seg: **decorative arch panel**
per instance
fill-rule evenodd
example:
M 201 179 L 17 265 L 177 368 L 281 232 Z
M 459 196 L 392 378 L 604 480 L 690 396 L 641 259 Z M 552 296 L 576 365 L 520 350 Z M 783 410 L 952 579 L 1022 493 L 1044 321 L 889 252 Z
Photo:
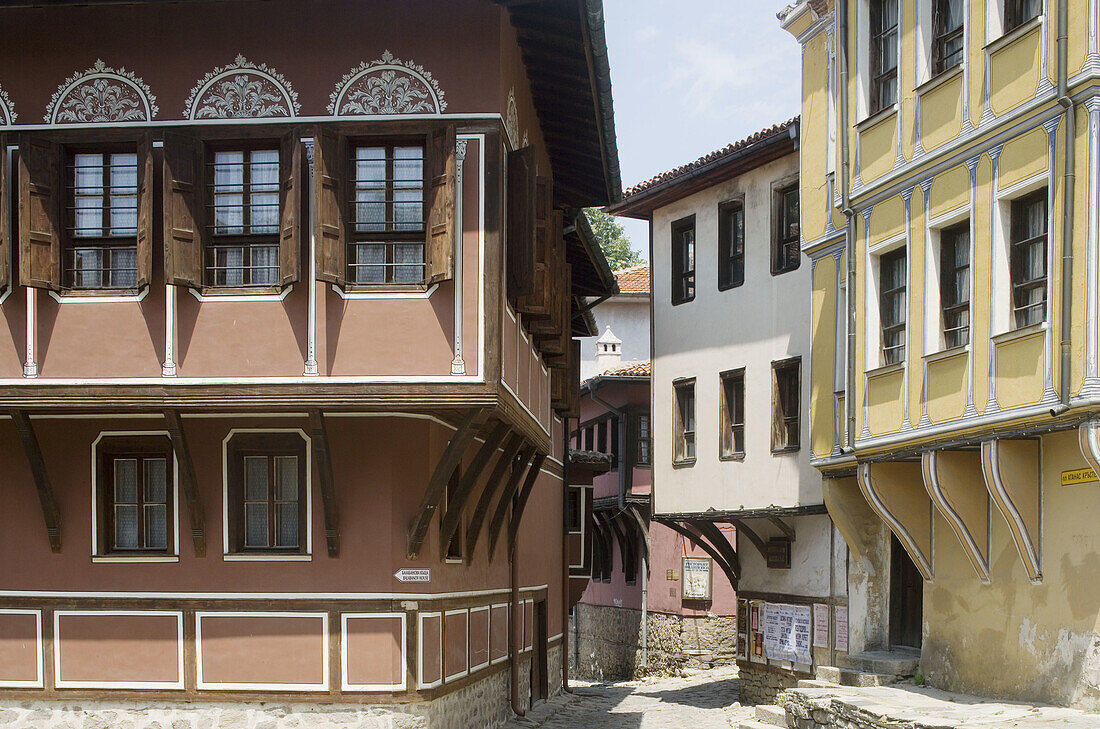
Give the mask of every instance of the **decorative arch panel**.
M 58 87 L 47 108 L 44 120 L 52 124 L 85 123 L 150 122 L 159 112 L 154 95 L 141 78 L 123 68 L 114 69 L 99 58 L 93 66 L 70 77 Z
M 265 64 L 256 64 L 249 61 L 242 55 L 238 55 L 232 64 L 215 68 L 204 76 L 193 88 L 184 108 L 184 117 L 190 120 L 289 117 L 297 116 L 300 110 L 297 94 L 284 76 Z
M 444 112 L 447 105 L 443 92 L 430 72 L 414 62 L 397 59 L 387 49 L 379 60 L 364 62 L 344 75 L 330 96 L 329 113 L 338 116 L 387 115 L 400 114 L 435 114 Z

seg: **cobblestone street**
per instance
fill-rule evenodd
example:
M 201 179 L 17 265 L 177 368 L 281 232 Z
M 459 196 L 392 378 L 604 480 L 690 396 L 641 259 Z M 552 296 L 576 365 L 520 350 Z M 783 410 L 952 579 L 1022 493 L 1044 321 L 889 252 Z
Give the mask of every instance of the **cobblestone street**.
M 541 727 L 548 729 L 725 729 L 753 716 L 753 709 L 741 707 L 737 702 L 738 683 L 735 669 L 725 668 L 702 672 L 686 678 L 656 678 L 620 683 L 592 683 L 577 681 L 571 682 L 575 693 L 570 697 L 559 697 L 529 713 L 527 717 L 514 720 L 506 725 L 506 729 Z

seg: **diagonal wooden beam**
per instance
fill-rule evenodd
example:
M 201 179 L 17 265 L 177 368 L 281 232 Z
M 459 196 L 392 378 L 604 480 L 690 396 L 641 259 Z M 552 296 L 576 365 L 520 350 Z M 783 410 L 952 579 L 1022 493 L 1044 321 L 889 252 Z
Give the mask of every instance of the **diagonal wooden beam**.
M 179 411 L 174 409 L 169 409 L 164 412 L 170 440 L 179 470 L 180 480 L 186 501 L 195 557 L 205 557 L 206 549 L 204 510 L 197 486 L 197 482 L 194 467 Z
M 311 433 L 312 453 L 319 475 L 327 549 L 329 557 L 337 557 L 339 553 L 339 511 L 332 466 L 331 454 L 323 412 L 319 409 L 313 409 L 308 412 Z
M 518 530 L 526 505 L 545 459 L 545 454 L 537 453 L 528 468 L 527 475 L 513 505 L 512 514 L 510 521 L 509 532 L 514 540 L 514 535 L 518 534 Z M 490 531 L 490 547 L 489 552 L 491 560 L 499 534 L 499 529 Z M 514 541 L 510 548 L 514 549 Z
M 52 552 L 58 554 L 61 550 L 61 537 L 60 532 L 61 520 L 59 508 L 49 480 L 40 446 L 28 415 L 25 411 L 17 410 L 10 413 L 20 438 L 31 469 L 37 491 Z
M 709 542 L 696 532 L 672 520 L 660 520 L 661 523 L 677 532 L 705 551 L 723 571 L 733 588 L 737 590 L 740 575 L 730 566 L 719 552 Z
M 767 548 L 762 538 L 750 527 L 742 520 L 733 519 L 731 522 L 737 530 L 739 534 L 745 536 L 754 546 L 766 563 L 767 557 Z
M 711 542 L 737 574 L 740 575 L 741 569 L 739 558 L 735 547 L 725 536 L 714 522 L 702 519 L 688 521 L 698 532 Z
M 795 528 L 787 523 L 781 518 L 777 516 L 772 516 L 767 519 L 775 526 L 792 542 L 794 542 L 796 538 L 796 533 Z
M 522 436 L 514 432 L 509 434 L 503 445 L 503 449 L 492 471 L 483 488 L 467 528 L 465 557 L 468 565 L 471 561 L 481 529 L 497 490 L 509 467 L 511 467 L 524 441 Z
M 490 563 L 492 560 L 493 553 L 502 526 L 507 515 L 507 511 L 519 487 L 520 480 L 535 453 L 534 445 L 527 443 L 521 450 L 518 458 L 498 498 L 496 507 L 489 528 L 490 546 L 489 551 Z
M 430 478 L 421 503 L 408 529 L 407 538 L 407 559 L 417 560 L 431 521 L 442 499 L 447 483 L 469 445 L 486 420 L 489 412 L 487 408 L 472 408 L 463 418 L 436 465 Z
M 507 424 L 498 420 L 469 466 L 462 475 L 456 490 L 448 500 L 447 507 L 440 526 L 440 549 L 445 553 L 462 520 L 463 511 L 481 474 L 509 431 Z
M 647 569 L 647 577 L 651 567 L 650 562 L 650 543 L 648 531 L 645 522 L 636 505 L 627 505 L 627 511 L 640 537 L 646 561 Z

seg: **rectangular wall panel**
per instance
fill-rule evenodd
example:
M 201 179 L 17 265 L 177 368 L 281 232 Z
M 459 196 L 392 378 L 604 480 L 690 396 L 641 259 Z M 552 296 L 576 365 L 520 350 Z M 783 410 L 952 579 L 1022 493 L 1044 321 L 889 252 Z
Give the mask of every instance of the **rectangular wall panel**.
M 454 610 L 445 612 L 445 658 L 446 680 L 451 681 L 465 676 L 469 674 L 468 648 L 468 610 Z
M 471 609 L 469 615 L 469 651 L 470 673 L 475 672 L 488 666 L 490 662 L 489 654 L 490 650 L 490 610 L 489 605 Z
M 73 611 L 54 612 L 54 665 L 55 683 L 58 688 L 96 688 L 183 689 L 183 616 L 181 612 L 161 611 Z
M 0 609 L 0 687 L 12 687 L 41 688 L 43 685 L 41 612 L 36 610 Z
M 493 664 L 507 659 L 508 654 L 508 615 L 509 607 L 507 603 L 493 605 L 490 610 L 490 659 Z
M 226 690 L 328 691 L 328 615 L 324 613 L 282 612 L 198 612 L 196 618 L 197 686 L 201 689 Z
M 419 646 L 418 661 L 418 683 L 420 689 L 427 689 L 436 687 L 442 684 L 443 680 L 442 653 L 442 638 L 443 634 L 442 625 L 442 613 L 428 613 L 420 612 L 418 616 L 418 642 Z
M 523 647 L 525 651 L 531 649 L 533 642 L 533 617 L 534 613 L 533 606 L 533 601 L 527 599 L 523 604 Z
M 342 628 L 343 666 L 342 686 L 344 691 L 403 691 L 407 688 L 406 671 L 406 613 L 343 613 L 341 617 Z

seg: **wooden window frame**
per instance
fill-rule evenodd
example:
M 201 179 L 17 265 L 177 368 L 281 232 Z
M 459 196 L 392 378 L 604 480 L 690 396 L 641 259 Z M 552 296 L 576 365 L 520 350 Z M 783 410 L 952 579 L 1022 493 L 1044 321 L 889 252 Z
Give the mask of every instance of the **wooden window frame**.
M 873 115 L 897 103 L 899 92 L 898 65 L 897 50 L 900 39 L 898 35 L 898 23 L 901 11 L 899 0 L 869 0 L 869 76 L 870 93 L 869 98 L 869 114 Z M 895 49 L 892 60 L 893 65 L 887 68 L 882 64 L 884 42 L 892 36 Z M 895 9 L 894 25 L 883 28 L 882 10 L 886 4 L 892 4 Z M 892 77 L 893 83 L 893 97 L 888 99 L 883 95 L 884 88 Z
M 1012 322 L 1014 330 L 1047 322 L 1048 308 L 1047 284 L 1050 271 L 1050 262 L 1048 254 L 1048 241 L 1050 233 L 1050 215 L 1048 195 L 1048 188 L 1044 187 L 1011 201 L 1010 212 L 1009 264 L 1011 287 Z M 1039 245 L 1043 258 L 1044 276 L 1023 280 L 1024 255 L 1027 249 L 1034 245 Z M 1041 202 L 1044 220 L 1044 229 L 1041 234 L 1027 238 L 1026 228 L 1026 207 Z M 1036 288 L 1043 293 L 1040 302 L 1020 305 L 1026 300 L 1023 295 Z M 1042 314 L 1037 321 L 1029 321 L 1025 313 L 1038 307 Z
M 644 412 L 635 414 L 637 438 L 634 463 L 636 467 L 652 467 L 652 420 L 649 412 Z M 641 427 L 644 421 L 645 427 Z
M 307 540 L 310 533 L 308 518 L 310 512 L 308 505 L 310 491 L 308 484 L 310 463 L 306 441 L 299 432 L 240 432 L 232 435 L 226 447 L 228 537 L 226 555 L 309 555 L 311 551 Z M 244 459 L 251 456 L 265 456 L 269 458 L 268 484 L 269 522 L 269 543 L 275 535 L 271 531 L 272 521 L 275 517 L 273 489 L 274 470 L 270 466 L 271 459 L 282 456 L 294 456 L 298 458 L 298 544 L 290 547 L 267 546 L 263 547 L 245 546 L 245 520 Z
M 719 407 L 720 446 L 718 458 L 722 461 L 739 461 L 745 458 L 745 416 L 744 412 L 745 396 L 745 367 L 719 373 L 720 388 Z M 732 404 L 730 388 L 734 388 L 733 394 L 736 398 Z M 738 433 L 740 437 L 740 448 L 738 448 Z
M 908 323 L 904 312 L 896 322 L 892 316 L 888 316 L 889 308 L 887 301 L 890 296 L 900 295 L 904 300 L 908 295 L 906 278 L 907 272 L 906 250 L 904 246 L 884 253 L 879 256 L 879 298 L 881 353 L 883 365 L 888 366 L 904 362 L 908 348 L 905 334 Z M 901 284 L 889 289 L 885 288 L 885 277 L 888 265 L 899 261 L 902 268 Z M 887 345 L 888 338 L 897 332 L 901 333 L 899 345 Z
M 949 13 L 945 6 L 955 2 L 963 4 L 965 14 L 965 2 L 961 0 L 934 0 L 931 8 L 932 14 L 932 75 L 935 76 L 962 64 L 965 58 L 965 19 L 956 28 L 947 28 L 946 24 Z M 956 41 L 959 43 L 958 49 L 948 54 L 947 50 L 949 45 Z
M 95 446 L 96 458 L 96 556 L 113 557 L 159 557 L 176 556 L 176 476 L 174 453 L 167 435 L 144 435 L 108 436 L 101 439 Z M 138 498 L 138 531 L 141 538 L 145 536 L 144 460 L 157 457 L 164 458 L 166 462 L 165 507 L 165 523 L 166 545 L 163 549 L 143 547 L 133 548 L 119 548 L 114 546 L 115 523 L 113 464 L 117 460 L 134 458 L 139 461 L 137 482 Z
M 1003 0 L 1003 34 L 1007 34 L 1024 25 L 1030 21 L 1042 15 L 1042 2 L 1039 0 Z M 1034 3 L 1036 13 L 1030 15 L 1025 15 L 1025 5 Z
M 795 180 L 782 183 L 773 188 L 772 220 L 771 274 L 775 276 L 797 270 L 801 263 L 800 219 L 793 221 L 795 231 L 793 236 L 790 229 L 792 224 L 787 218 L 786 200 L 789 195 L 794 195 L 799 208 L 796 218 L 800 217 L 799 181 Z
M 771 452 L 775 455 L 800 451 L 801 444 L 801 357 L 792 357 L 771 362 L 772 396 L 772 435 Z M 785 405 L 793 405 L 794 414 L 790 413 L 782 401 L 783 395 L 780 377 L 793 370 L 794 379 L 793 402 Z M 792 443 L 790 435 L 792 431 L 792 424 L 795 436 Z M 780 432 L 784 437 L 780 441 Z
M 745 278 L 745 202 L 743 196 L 720 204 L 718 208 L 719 233 L 718 240 L 718 290 L 723 291 L 743 285 Z M 726 219 L 740 214 L 740 236 L 733 235 Z
M 429 177 L 428 138 L 424 135 L 375 137 L 352 136 L 347 139 L 348 156 L 347 163 L 348 196 L 345 202 L 348 235 L 345 276 L 348 290 L 425 291 L 428 285 L 428 219 L 429 215 L 428 200 L 431 181 Z M 396 224 L 394 200 L 395 180 L 395 147 L 419 147 L 421 151 L 421 228 L 416 231 L 383 230 L 379 231 L 359 231 L 356 210 L 357 174 L 357 149 L 376 146 L 385 150 L 386 169 L 385 190 L 386 209 L 384 225 Z M 357 264 L 355 258 L 359 244 L 372 244 L 385 245 L 384 282 L 359 282 L 353 275 Z M 395 260 L 395 245 L 421 244 L 421 264 L 398 264 Z M 397 265 L 420 265 L 422 274 L 418 282 L 399 282 L 391 280 Z
M 967 345 L 970 340 L 970 299 L 969 294 L 961 300 L 956 300 L 954 281 L 959 274 L 965 272 L 969 287 L 970 251 L 970 221 L 967 220 L 946 228 L 940 232 L 940 288 L 941 320 L 944 336 L 944 349 L 950 349 Z M 958 265 L 956 253 L 961 243 L 966 247 L 966 265 Z M 965 313 L 965 324 L 952 326 L 955 317 L 962 317 Z
M 694 378 L 674 381 L 673 416 L 673 466 L 689 466 L 695 463 L 697 459 L 697 435 L 698 419 L 696 395 L 696 382 Z M 689 413 L 693 427 L 688 429 L 685 419 Z
M 671 227 L 671 261 L 672 305 L 678 305 L 694 300 L 696 293 L 696 266 L 697 258 L 696 221 L 694 214 L 672 222 Z M 685 237 L 689 232 L 691 237 L 690 243 Z M 689 257 L 688 252 L 689 246 L 691 250 Z M 688 262 L 690 257 L 690 267 Z
M 280 138 L 270 139 L 230 139 L 206 140 L 203 145 L 204 177 L 203 203 L 206 208 L 206 230 L 203 239 L 203 276 L 204 286 L 218 292 L 241 290 L 279 290 L 282 273 L 280 263 L 280 240 L 283 211 L 281 198 L 285 164 Z M 251 153 L 259 151 L 276 152 L 278 173 L 272 190 L 262 191 L 275 195 L 279 200 L 273 232 L 256 234 L 248 232 L 237 234 L 218 234 L 215 219 L 216 193 L 216 157 L 218 153 L 242 152 L 242 181 L 241 185 L 242 209 L 242 231 L 251 231 L 252 208 Z M 220 284 L 216 283 L 217 251 L 224 248 L 241 248 L 245 254 L 240 268 L 246 280 L 239 284 Z M 259 247 L 273 248 L 275 255 L 275 274 L 273 282 L 252 283 L 252 253 Z

